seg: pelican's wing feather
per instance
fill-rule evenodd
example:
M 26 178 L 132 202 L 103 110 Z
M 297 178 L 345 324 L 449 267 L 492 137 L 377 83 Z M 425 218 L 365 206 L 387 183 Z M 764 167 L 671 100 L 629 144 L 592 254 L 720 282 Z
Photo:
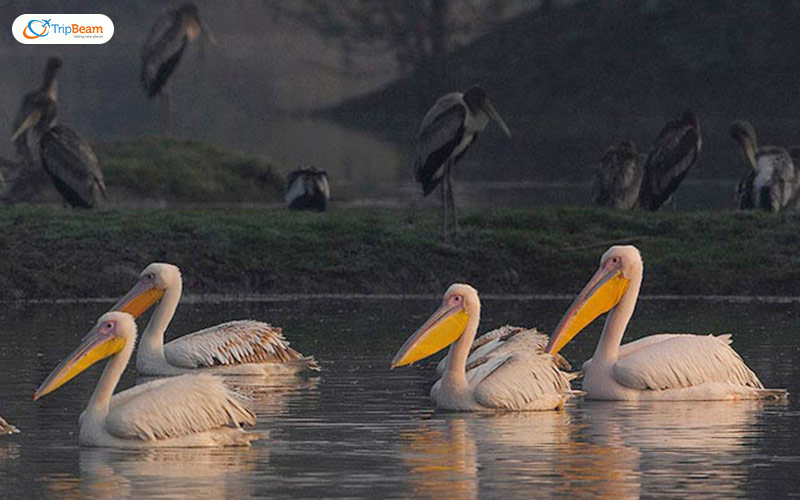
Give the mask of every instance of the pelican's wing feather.
M 696 335 L 676 335 L 660 342 L 652 343 L 624 356 L 614 364 L 613 375 L 617 382 L 631 388 L 641 390 L 661 390 L 693 387 L 701 384 L 713 382 L 726 383 L 763 389 L 762 383 L 746 365 L 742 359 L 730 346 L 730 336 Z
M 470 354 L 467 360 L 466 369 L 468 371 L 477 366 L 484 363 L 487 358 L 506 354 L 518 350 L 543 350 L 548 342 L 548 337 L 537 330 L 509 325 L 505 325 L 485 333 L 476 339 L 471 346 Z M 436 369 L 438 375 L 443 375 L 446 366 L 447 358 L 446 355 L 439 363 Z M 557 355 L 557 359 L 562 360 L 565 364 L 564 368 L 569 368 L 569 364 L 562 357 Z
M 224 427 L 238 427 L 244 424 L 255 425 L 255 416 L 240 396 L 226 386 L 221 377 L 191 374 L 149 382 L 120 393 L 112 398 L 111 405 L 106 422 L 106 429 L 111 435 L 124 439 L 158 440 L 196 434 Z
M 473 369 L 468 375 L 470 385 L 474 387 L 474 399 L 483 407 L 520 410 L 529 409 L 544 409 L 555 406 L 552 401 L 563 401 L 570 393 L 570 383 L 564 373 L 560 371 L 551 355 L 538 352 L 524 353 L 519 352 L 490 358 L 483 364 Z
M 164 348 L 166 357 L 169 363 L 180 367 L 191 368 L 250 363 L 280 363 L 306 359 L 302 354 L 291 348 L 289 342 L 284 339 L 281 329 L 262 322 L 246 320 L 228 322 L 183 336 L 166 344 Z
M 442 167 L 449 156 L 462 141 L 464 134 L 464 126 L 467 109 L 461 93 L 451 93 L 440 98 L 423 119 L 417 142 L 417 152 L 414 167 L 415 179 L 423 185 L 424 194 L 429 194 L 439 183 L 443 174 Z

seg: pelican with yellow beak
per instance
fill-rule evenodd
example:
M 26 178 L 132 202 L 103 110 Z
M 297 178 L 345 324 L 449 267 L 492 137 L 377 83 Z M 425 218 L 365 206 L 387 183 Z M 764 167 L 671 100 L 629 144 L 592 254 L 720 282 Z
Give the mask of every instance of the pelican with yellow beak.
M 136 339 L 136 325 L 132 316 L 122 312 L 109 312 L 102 316 L 77 349 L 61 362 L 34 393 L 34 401 L 51 393 L 100 360 L 110 358 L 84 412 L 79 417 L 79 443 L 84 446 L 124 448 L 234 446 L 246 446 L 258 436 L 243 429 L 244 424 L 255 425 L 255 417 L 240 396 L 225 385 L 221 378 L 209 375 L 190 375 L 156 380 L 113 394 L 133 351 Z
M 285 340 L 281 329 L 262 322 L 247 320 L 231 321 L 186 335 L 165 344 L 164 337 L 166 330 L 176 311 L 182 292 L 182 279 L 179 267 L 164 263 L 152 263 L 143 270 L 137 283 L 112 309 L 129 313 L 136 319 L 155 304 L 159 303 L 142 336 L 137 355 L 137 371 L 143 375 L 175 375 L 194 372 L 201 369 L 224 375 L 246 375 L 291 374 L 306 370 L 319 370 L 318 366 L 313 357 L 303 355 L 290 347 L 289 342 Z
M 427 357 L 451 345 L 443 375 L 431 388 L 431 397 L 438 409 L 460 411 L 515 410 L 551 410 L 561 408 L 571 394 L 568 374 L 560 371 L 553 356 L 536 349 L 508 349 L 493 356 L 486 356 L 479 362 L 473 362 L 467 371 L 467 360 L 479 326 L 481 306 L 477 291 L 471 286 L 464 284 L 453 284 L 447 290 L 440 308 L 407 340 L 397 353 L 391 363 L 392 368 L 407 365 Z
M 545 349 L 547 353 L 556 354 L 573 338 L 600 315 L 609 312 L 593 357 L 583 365 L 583 389 L 587 398 L 609 400 L 712 400 L 769 399 L 786 397 L 787 391 L 780 389 L 766 389 L 756 375 L 730 346 L 731 335 L 660 334 L 649 336 L 621 346 L 621 341 L 636 304 L 643 275 L 643 264 L 639 250 L 633 246 L 613 246 L 602 256 L 599 269 L 576 298 L 560 322 Z

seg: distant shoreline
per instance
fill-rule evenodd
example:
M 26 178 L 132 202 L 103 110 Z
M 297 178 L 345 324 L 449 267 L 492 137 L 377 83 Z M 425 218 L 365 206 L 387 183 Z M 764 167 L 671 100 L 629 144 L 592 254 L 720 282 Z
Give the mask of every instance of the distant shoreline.
M 568 297 L 577 292 L 594 271 L 603 251 L 614 242 L 635 244 L 642 250 L 645 263 L 644 295 L 734 296 L 731 300 L 745 296 L 800 297 L 800 216 L 729 212 L 651 214 L 639 212 L 616 212 L 582 207 L 464 212 L 461 233 L 455 246 L 439 242 L 439 215 L 437 210 L 336 209 L 326 214 L 292 213 L 280 208 L 114 210 L 106 212 L 81 212 L 41 206 L 15 206 L 0 210 L 0 301 L 14 301 L 118 297 L 132 285 L 141 269 L 151 261 L 169 261 L 181 267 L 188 296 L 245 297 L 249 295 L 278 295 L 410 294 L 416 296 L 438 296 L 452 281 L 472 282 L 486 297 L 509 295 Z

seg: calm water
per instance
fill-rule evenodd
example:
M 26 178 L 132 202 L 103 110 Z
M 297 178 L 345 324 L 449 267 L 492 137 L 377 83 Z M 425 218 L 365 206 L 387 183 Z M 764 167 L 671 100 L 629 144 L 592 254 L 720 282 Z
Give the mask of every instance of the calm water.
M 72 305 L 4 306 L 0 314 L 0 414 L 20 427 L 23 433 L 0 438 L 0 496 L 6 498 L 44 496 L 56 498 L 171 498 L 320 497 L 376 498 L 389 497 L 467 498 L 488 497 L 548 498 L 559 495 L 589 498 L 628 498 L 660 496 L 782 497 L 800 494 L 800 403 L 800 342 L 797 337 L 800 320 L 797 305 L 729 304 L 722 302 L 642 301 L 628 338 L 656 331 L 733 332 L 737 349 L 768 386 L 789 388 L 794 394 L 789 403 L 686 403 L 628 404 L 575 401 L 562 412 L 484 415 L 436 413 L 426 397 L 433 379 L 432 364 L 389 372 L 389 359 L 402 342 L 436 307 L 439 300 L 313 300 L 232 304 L 189 304 L 181 306 L 172 331 L 183 332 L 227 319 L 253 317 L 281 324 L 297 348 L 315 354 L 325 369 L 319 377 L 239 381 L 242 390 L 253 396 L 263 438 L 250 449 L 126 451 L 81 449 L 77 446 L 77 419 L 101 370 L 98 365 L 36 404 L 30 399 L 36 386 L 85 333 L 104 308 L 102 304 Z M 530 302 L 496 299 L 484 301 L 484 326 L 511 323 L 552 328 L 568 302 L 559 300 Z M 564 353 L 576 364 L 590 355 L 597 338 L 595 327 L 579 337 Z M 132 369 L 121 384 L 125 388 L 137 382 Z

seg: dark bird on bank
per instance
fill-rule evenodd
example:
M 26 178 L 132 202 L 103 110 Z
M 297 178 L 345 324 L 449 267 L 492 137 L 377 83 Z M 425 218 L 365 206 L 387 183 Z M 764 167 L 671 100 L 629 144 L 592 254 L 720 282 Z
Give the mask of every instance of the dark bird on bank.
M 105 198 L 105 185 L 98 161 L 89 143 L 79 134 L 70 128 L 62 125 L 51 126 L 44 132 L 36 146 L 39 156 L 38 161 L 52 180 L 56 188 L 67 203 L 74 207 L 85 208 L 92 208 L 99 205 L 101 198 Z M 49 124 L 54 123 L 53 115 L 57 112 L 55 102 L 47 96 L 40 96 L 37 102 L 37 108 L 33 113 L 39 116 L 37 123 L 29 124 L 29 128 L 40 126 L 37 124 Z M 20 135 L 26 133 L 28 129 L 19 129 L 14 135 Z M 11 192 L 16 188 L 16 184 L 10 188 Z
M 458 232 L 458 222 L 453 197 L 451 172 L 453 167 L 462 157 L 491 119 L 497 123 L 507 136 L 511 137 L 510 131 L 487 97 L 483 88 L 475 86 L 463 93 L 457 92 L 448 94 L 440 98 L 424 117 L 418 136 L 416 157 L 414 165 L 414 174 L 416 181 L 422 185 L 424 196 L 428 195 L 441 183 L 442 215 L 442 230 L 444 239 L 448 239 L 447 224 L 448 203 L 452 211 L 454 231 Z
M 32 166 L 41 166 L 39 159 L 39 143 L 44 133 L 56 124 L 58 116 L 57 110 L 54 106 L 49 115 L 43 117 L 42 110 L 50 102 L 57 103 L 58 83 L 57 77 L 62 64 L 61 58 L 52 57 L 47 60 L 41 87 L 25 95 L 22 103 L 13 123 L 12 141 L 20 158 Z
M 312 166 L 301 168 L 292 172 L 288 175 L 287 182 L 286 202 L 290 210 L 310 210 L 322 212 L 326 210 L 330 197 L 330 191 L 327 173 Z
M 179 63 L 189 42 L 193 42 L 201 35 L 212 43 L 216 44 L 216 39 L 205 22 L 199 16 L 197 7 L 193 4 L 187 3 L 175 9 L 169 10 L 156 20 L 142 48 L 141 86 L 149 99 L 157 95 L 162 97 L 165 125 L 168 129 L 169 101 L 167 82 Z
M 595 174 L 592 190 L 592 200 L 595 205 L 623 210 L 628 210 L 634 208 L 638 199 L 646 156 L 638 153 L 632 141 L 620 141 L 607 149 L 603 156 Z
M 765 146 L 759 147 L 755 130 L 749 122 L 742 120 L 738 120 L 731 125 L 729 132 L 734 141 L 738 143 L 744 155 L 748 168 L 748 172 L 739 182 L 737 188 L 737 200 L 740 209 L 758 209 L 776 213 L 792 206 L 794 197 L 797 190 L 796 169 L 792 158 L 785 148 L 773 146 Z
M 692 110 L 686 110 L 678 120 L 668 123 L 661 131 L 647 157 L 645 163 L 639 198 L 639 206 L 645 210 L 656 211 L 673 196 L 680 184 L 696 161 L 702 145 L 701 131 L 698 118 Z

